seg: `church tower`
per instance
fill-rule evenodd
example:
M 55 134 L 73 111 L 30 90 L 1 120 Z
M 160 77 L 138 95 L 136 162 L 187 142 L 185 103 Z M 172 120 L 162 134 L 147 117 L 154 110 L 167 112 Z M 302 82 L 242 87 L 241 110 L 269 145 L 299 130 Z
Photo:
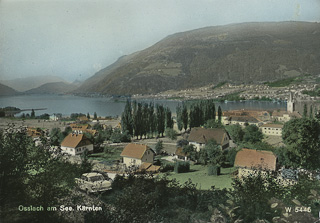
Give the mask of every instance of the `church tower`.
M 295 103 L 293 98 L 293 94 L 294 93 L 290 92 L 289 99 L 287 102 L 287 111 L 291 113 L 295 111 L 294 104 L 295 106 L 294 102 Z

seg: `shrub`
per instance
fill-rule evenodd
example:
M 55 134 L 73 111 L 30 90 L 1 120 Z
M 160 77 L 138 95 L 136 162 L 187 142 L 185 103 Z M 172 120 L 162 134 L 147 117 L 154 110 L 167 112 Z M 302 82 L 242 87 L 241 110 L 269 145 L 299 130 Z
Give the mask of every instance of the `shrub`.
M 167 163 L 163 164 L 161 168 L 161 172 L 164 172 L 173 171 L 175 166 L 173 163 Z
M 178 161 L 180 162 L 176 162 L 174 166 L 174 172 L 178 173 L 182 173 L 189 172 L 190 170 L 190 163 L 188 162 Z
M 208 174 L 209 176 L 213 175 L 218 176 L 216 175 L 220 175 L 221 170 L 220 166 L 216 165 L 209 165 L 208 168 Z

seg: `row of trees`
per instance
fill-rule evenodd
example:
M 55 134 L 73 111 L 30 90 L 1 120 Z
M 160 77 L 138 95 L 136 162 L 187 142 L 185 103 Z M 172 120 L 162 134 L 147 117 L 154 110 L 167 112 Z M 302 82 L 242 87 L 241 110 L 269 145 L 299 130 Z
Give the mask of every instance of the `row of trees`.
M 131 136 L 135 136 L 138 138 L 153 136 L 154 132 L 163 137 L 163 134 L 167 128 L 173 128 L 173 124 L 174 124 L 171 111 L 167 106 L 166 108 L 162 105 L 156 104 L 156 106 L 152 103 L 149 104 L 145 103 L 138 103 L 135 101 L 131 102 L 127 100 L 124 111 L 121 116 L 121 123 L 122 131 L 125 132 L 127 131 Z
M 191 103 L 189 106 L 189 110 L 186 104 L 180 105 L 178 105 L 176 110 L 177 116 L 177 125 L 180 132 L 183 128 L 186 131 L 189 126 L 189 128 L 198 127 L 204 125 L 207 121 L 212 120 L 216 120 L 216 112 L 215 105 L 213 100 L 202 100 Z M 222 112 L 220 105 L 218 108 L 218 117 L 217 121 L 221 124 Z

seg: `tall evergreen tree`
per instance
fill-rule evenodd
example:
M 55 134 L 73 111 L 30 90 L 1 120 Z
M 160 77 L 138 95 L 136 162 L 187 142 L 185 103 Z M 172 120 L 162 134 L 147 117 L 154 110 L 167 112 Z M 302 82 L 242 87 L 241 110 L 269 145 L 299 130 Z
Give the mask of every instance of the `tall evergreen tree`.
M 152 103 L 150 103 L 149 108 L 149 117 L 148 115 L 149 121 L 149 131 L 151 135 L 151 137 L 153 137 L 153 133 L 156 132 L 156 117 L 154 111 L 154 104 Z
M 87 118 L 90 119 L 90 115 L 91 114 L 87 113 Z
M 194 127 L 196 127 L 196 115 L 195 106 L 193 105 L 190 106 L 189 115 L 189 128 L 192 129 Z
M 187 106 L 184 104 L 183 105 L 181 114 L 182 124 L 183 122 L 183 127 L 185 130 L 185 131 L 187 130 L 189 121 L 188 114 Z
M 143 118 L 142 109 L 142 105 L 143 104 L 139 103 L 137 104 L 137 108 L 134 121 L 135 121 L 135 136 L 138 138 L 139 135 L 141 140 L 143 129 L 142 131 L 143 125 Z
M 159 135 L 160 135 L 160 133 L 163 138 L 163 134 L 165 129 L 165 110 L 163 106 L 164 105 L 158 105 L 158 103 L 156 107 L 157 113 L 157 130 Z
M 222 115 L 222 110 L 220 106 L 218 108 L 218 122 L 221 123 Z
M 121 122 L 122 132 L 124 132 L 128 131 L 128 132 L 132 137 L 133 133 L 133 124 L 132 109 L 131 104 L 129 100 L 127 100 L 124 110 L 124 111 L 121 116 Z
M 141 135 L 144 135 L 145 137 L 146 138 L 150 128 L 149 125 L 150 127 L 149 118 L 149 107 L 147 103 L 145 103 L 143 104 L 142 113 L 142 122 L 141 131 L 142 129 Z
M 176 109 L 177 125 L 177 126 L 180 132 L 182 130 L 183 126 L 182 113 L 182 109 L 181 105 L 178 105 Z
M 35 118 L 35 113 L 34 109 L 32 109 L 31 114 L 31 118 Z
M 98 113 L 94 112 L 94 119 L 97 119 L 97 114 Z
M 174 124 L 171 111 L 168 107 L 165 109 L 165 114 L 166 120 L 165 127 L 168 128 L 173 128 L 173 124 Z

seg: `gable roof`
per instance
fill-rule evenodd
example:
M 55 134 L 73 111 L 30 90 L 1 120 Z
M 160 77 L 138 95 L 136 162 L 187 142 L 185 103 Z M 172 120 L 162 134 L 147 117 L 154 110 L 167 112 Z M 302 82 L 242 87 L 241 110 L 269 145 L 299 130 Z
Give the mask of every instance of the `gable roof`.
M 228 135 L 224 129 L 218 129 L 220 128 L 213 129 L 209 129 L 203 128 L 197 127 L 199 128 L 192 128 L 192 129 L 188 138 L 188 141 L 200 143 L 204 144 L 208 142 L 210 139 L 214 139 L 218 144 L 221 144 L 222 143 L 225 136 L 225 135 L 229 136 Z
M 61 144 L 61 146 L 66 147 L 75 148 L 79 146 L 83 146 L 92 144 L 92 142 L 88 139 L 86 138 L 84 134 L 78 134 L 70 133 L 69 135 L 65 137 Z
M 74 130 L 83 131 L 87 130 L 89 126 L 88 124 L 81 125 L 73 123 L 71 124 L 70 125 L 71 129 L 72 127 L 73 132 Z
M 130 143 L 125 147 L 120 155 L 120 156 L 125 157 L 129 157 L 139 159 L 141 159 L 146 151 L 149 150 L 151 150 L 153 153 L 153 150 L 149 149 L 151 148 L 147 146 L 142 144 L 138 144 Z
M 238 152 L 236 156 L 234 165 L 238 167 L 250 168 L 259 169 L 259 168 L 276 171 L 276 162 L 277 158 L 271 151 L 255 150 L 243 148 Z

